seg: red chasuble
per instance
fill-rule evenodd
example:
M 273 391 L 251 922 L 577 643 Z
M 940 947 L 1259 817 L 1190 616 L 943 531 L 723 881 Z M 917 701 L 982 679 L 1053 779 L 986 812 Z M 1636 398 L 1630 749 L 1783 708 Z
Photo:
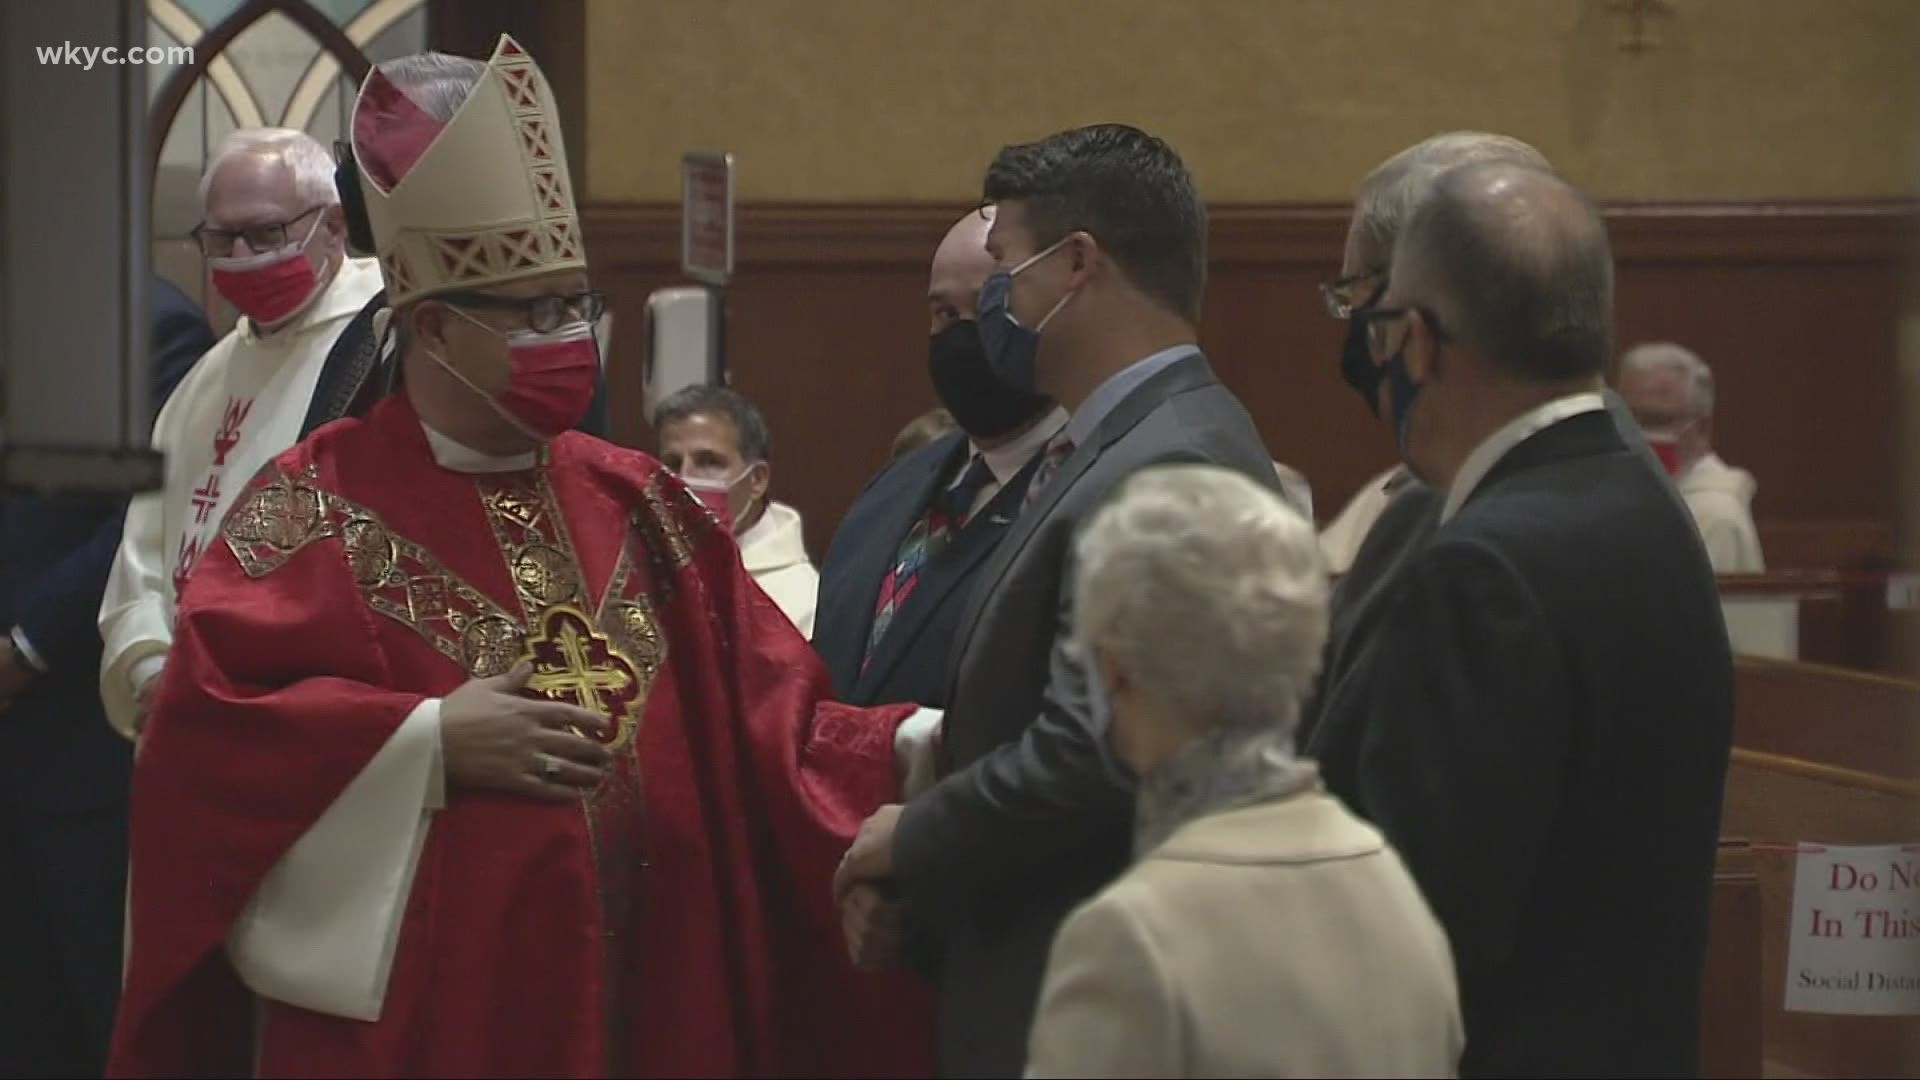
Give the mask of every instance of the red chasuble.
M 810 647 L 745 572 L 730 536 L 654 459 L 575 433 L 555 439 L 543 466 L 510 474 L 460 474 L 437 466 L 410 405 L 391 398 L 364 419 L 334 423 L 269 466 L 239 499 L 184 596 L 168 665 L 138 757 L 133 791 L 130 956 L 111 1066 L 112 1075 L 912 1076 L 930 1071 L 930 1012 L 922 987 L 854 971 L 846 960 L 829 880 L 863 816 L 896 797 L 891 738 L 911 706 L 862 711 L 827 701 L 829 677 Z M 432 820 L 410 893 L 380 1019 L 364 1023 L 256 999 L 238 982 L 223 945 L 261 881 L 420 704 L 531 655 L 548 696 L 597 702 L 618 719 L 618 764 L 602 788 L 572 805 L 455 790 Z

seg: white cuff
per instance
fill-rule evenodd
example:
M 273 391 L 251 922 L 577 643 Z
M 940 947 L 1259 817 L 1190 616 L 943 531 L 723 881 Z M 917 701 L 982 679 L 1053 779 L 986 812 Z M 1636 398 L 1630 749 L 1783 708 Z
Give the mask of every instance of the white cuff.
M 940 709 L 922 707 L 900 724 L 894 736 L 896 774 L 899 779 L 901 801 L 909 800 L 933 785 L 937 777 L 936 747 L 944 712 Z
M 31 668 L 42 674 L 48 673 L 48 666 L 37 650 L 33 646 L 22 628 L 15 626 L 11 631 L 10 637 L 15 649 Z
M 146 692 L 149 687 L 161 675 L 168 655 L 163 652 L 145 657 L 135 662 L 130 671 L 131 682 L 136 697 Z
M 426 811 L 439 811 L 446 807 L 446 788 L 443 734 L 440 714 L 442 699 L 430 698 L 422 701 L 408 719 L 419 724 L 423 729 L 430 728 L 433 736 L 431 750 L 432 759 L 429 769 L 424 804 Z
M 438 699 L 426 699 L 416 706 L 383 747 L 269 873 L 234 926 L 227 943 L 229 958 L 244 983 L 259 995 L 319 1013 L 365 1021 L 379 1019 L 413 879 L 435 809 L 444 792 Z

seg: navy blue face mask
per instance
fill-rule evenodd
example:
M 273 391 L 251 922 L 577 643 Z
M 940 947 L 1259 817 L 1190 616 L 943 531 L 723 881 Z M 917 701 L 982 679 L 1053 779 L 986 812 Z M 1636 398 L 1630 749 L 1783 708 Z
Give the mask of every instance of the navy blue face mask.
M 1394 419 L 1397 444 L 1404 458 L 1407 447 L 1407 436 L 1410 413 L 1424 384 L 1413 381 L 1408 370 L 1405 357 L 1406 345 L 1403 341 L 1401 349 L 1377 368 L 1388 385 Z
M 1340 358 L 1340 371 L 1342 378 L 1366 403 L 1369 410 L 1377 417 L 1379 413 L 1378 388 L 1383 377 L 1382 367 L 1374 362 L 1368 342 L 1367 330 L 1363 319 L 1349 319 L 1349 328 Z
M 1061 248 L 1071 237 L 1071 233 L 1010 269 L 997 271 L 987 278 L 980 291 L 977 307 L 979 332 L 988 368 L 999 382 L 1013 390 L 1028 394 L 1037 393 L 1035 362 L 1040 335 L 1046 325 L 1074 294 L 1069 290 L 1034 327 L 1028 328 L 1019 323 L 1010 310 L 1012 282 L 1015 276 Z

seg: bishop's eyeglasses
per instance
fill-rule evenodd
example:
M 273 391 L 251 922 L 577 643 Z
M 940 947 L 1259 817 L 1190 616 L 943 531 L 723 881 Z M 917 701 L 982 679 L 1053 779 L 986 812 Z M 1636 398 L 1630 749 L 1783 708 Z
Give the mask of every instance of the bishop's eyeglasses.
M 537 333 L 549 333 L 576 319 L 591 323 L 597 322 L 607 309 L 605 293 L 595 290 L 569 294 L 552 294 L 527 298 L 505 297 L 470 291 L 453 291 L 437 294 L 433 298 L 455 306 L 477 310 L 518 312 L 523 315 L 527 328 Z

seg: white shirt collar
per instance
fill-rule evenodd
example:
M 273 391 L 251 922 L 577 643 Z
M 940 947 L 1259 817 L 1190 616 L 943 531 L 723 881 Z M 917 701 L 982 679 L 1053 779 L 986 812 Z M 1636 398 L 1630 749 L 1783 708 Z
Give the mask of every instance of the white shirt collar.
M 1440 519 L 1443 524 L 1454 516 L 1498 462 L 1528 438 L 1566 419 L 1606 408 L 1602 396 L 1596 392 L 1580 392 L 1551 400 L 1515 418 L 1486 438 L 1471 452 L 1460 468 L 1449 489 Z
M 497 473 L 520 471 L 532 468 L 537 462 L 540 451 L 536 450 L 505 456 L 490 455 L 466 446 L 434 430 L 423 422 L 422 427 L 436 463 L 449 471 L 472 474 Z
M 971 456 L 981 456 L 998 484 L 1003 486 L 1010 482 L 1019 472 L 1068 423 L 1068 413 L 1056 405 L 1052 410 L 1016 439 L 991 450 L 984 450 L 970 442 Z

